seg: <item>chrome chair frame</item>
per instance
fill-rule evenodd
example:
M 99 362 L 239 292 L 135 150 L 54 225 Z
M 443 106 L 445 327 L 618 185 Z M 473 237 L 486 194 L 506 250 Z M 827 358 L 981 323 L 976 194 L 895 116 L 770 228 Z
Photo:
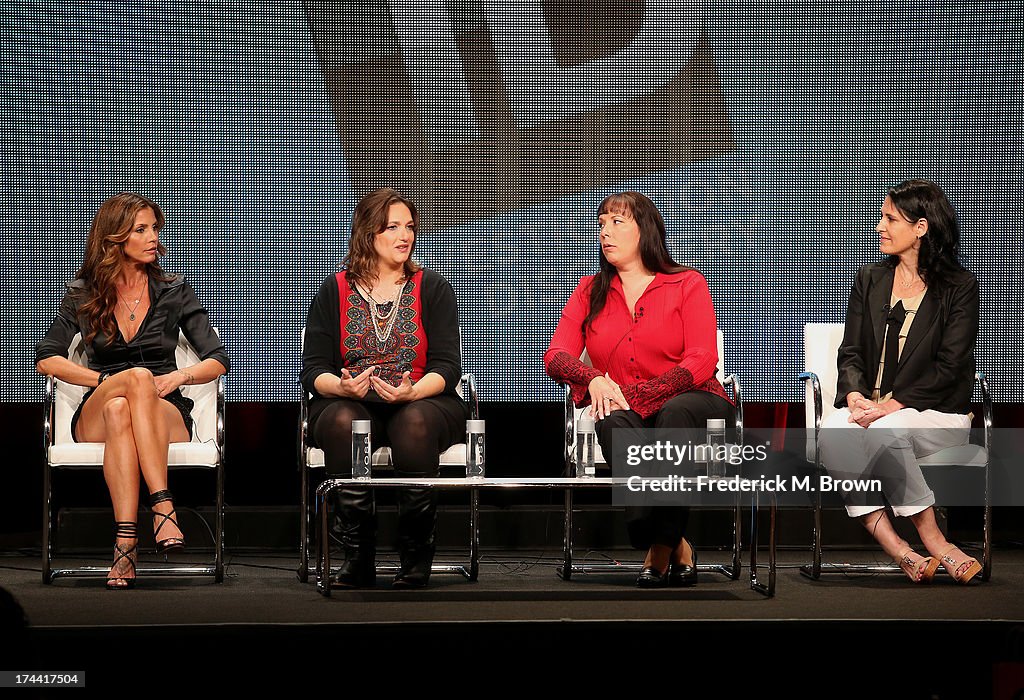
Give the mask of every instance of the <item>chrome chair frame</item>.
M 301 489 L 300 506 L 301 510 L 300 527 L 300 560 L 297 574 L 300 581 L 306 584 L 310 574 L 317 574 L 316 567 L 309 562 L 309 554 L 314 545 L 311 537 L 316 531 L 311 525 L 317 511 L 311 511 L 309 499 L 312 468 L 309 463 L 308 424 L 308 393 L 302 389 L 300 403 L 298 459 L 300 472 Z M 432 573 L 459 574 L 472 581 L 477 580 L 479 572 L 479 492 L 475 489 L 470 489 L 470 556 L 468 564 L 434 563 L 431 569 Z M 471 420 L 479 420 L 479 404 L 475 376 L 471 373 L 464 373 L 461 378 L 462 398 L 468 404 Z M 390 450 L 387 451 L 387 458 L 383 460 L 383 448 L 374 449 L 373 465 L 383 467 L 390 463 Z M 397 573 L 399 566 L 378 564 L 376 568 L 378 573 Z M 316 548 L 322 544 L 317 536 Z M 314 508 L 319 507 L 318 502 L 314 502 Z M 441 464 L 441 468 L 452 465 Z M 378 480 L 370 481 L 371 486 Z
M 991 456 L 993 421 L 993 405 L 986 377 L 983 372 L 976 372 L 975 379 L 981 390 L 984 432 L 983 437 L 983 446 L 985 450 L 984 479 L 983 535 L 981 580 L 986 581 L 990 579 L 992 566 L 992 555 Z M 824 573 L 863 574 L 905 574 L 897 564 L 861 564 L 822 562 L 822 508 L 821 493 L 817 492 L 812 508 L 813 512 L 811 563 L 801 566 L 801 574 L 816 581 Z M 824 412 L 821 383 L 818 375 L 810 370 L 798 374 L 798 380 L 810 388 L 814 414 L 814 465 L 816 474 L 825 474 L 821 461 L 819 435 Z M 939 467 L 962 466 L 930 457 L 928 462 L 921 466 L 926 468 Z
M 106 578 L 110 567 L 92 567 L 52 568 L 55 551 L 56 514 L 53 510 L 53 471 L 58 470 L 76 470 L 87 469 L 102 470 L 102 463 L 65 464 L 57 466 L 51 464 L 49 457 L 50 448 L 55 444 L 55 404 L 57 385 L 61 381 L 49 374 L 45 379 L 44 398 L 43 443 L 44 519 L 42 531 L 42 583 L 50 584 L 57 578 L 72 577 Z M 215 473 L 214 560 L 212 564 L 201 565 L 137 566 L 136 573 L 140 576 L 157 576 L 180 577 L 212 576 L 217 584 L 224 581 L 224 552 L 225 530 L 224 526 L 225 442 L 225 379 L 223 375 L 216 380 L 215 444 L 218 456 L 217 462 L 213 469 Z M 168 464 L 169 471 L 190 469 L 209 470 L 211 466 L 203 464 Z
M 570 580 L 573 573 L 618 572 L 635 572 L 640 562 L 614 563 L 600 562 L 581 564 L 573 562 L 573 490 L 567 489 L 565 493 L 563 545 L 563 563 L 556 571 L 563 580 Z M 739 579 L 742 567 L 741 558 L 742 546 L 741 535 L 742 517 L 740 499 L 738 494 L 734 508 L 733 529 L 731 541 L 731 562 L 724 564 L 698 564 L 698 571 L 719 573 L 732 580 Z M 576 410 L 571 397 L 571 390 L 566 385 L 563 406 L 564 430 L 563 439 L 564 475 L 568 477 L 574 476 L 575 464 L 574 454 Z M 737 374 L 729 374 L 722 379 L 723 386 L 731 390 L 736 407 L 735 418 L 736 441 L 742 445 L 744 420 L 743 415 L 742 388 Z M 752 576 L 756 578 L 758 500 L 754 499 L 752 505 L 751 560 Z M 719 356 L 724 355 L 722 333 L 718 330 Z M 773 499 L 771 537 L 774 542 L 774 500 Z M 774 579 L 774 567 L 769 575 Z

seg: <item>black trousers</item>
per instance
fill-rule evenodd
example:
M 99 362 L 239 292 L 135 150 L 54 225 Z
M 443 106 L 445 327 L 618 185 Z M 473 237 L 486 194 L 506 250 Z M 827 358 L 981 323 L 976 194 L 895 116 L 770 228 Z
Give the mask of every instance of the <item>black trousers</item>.
M 452 445 L 463 440 L 468 409 L 458 397 L 445 394 L 402 404 L 345 399 L 322 399 L 313 415 L 310 432 L 314 445 L 324 450 L 326 469 L 329 475 L 342 477 L 351 474 L 352 420 L 371 420 L 372 447 L 390 446 L 396 474 L 401 477 L 424 477 L 437 475 L 440 454 Z M 373 493 L 370 488 L 353 487 L 334 491 L 335 516 L 331 532 L 346 548 L 366 547 L 375 545 L 376 519 Z M 398 535 L 400 549 L 411 549 L 432 544 L 436 517 L 436 494 L 433 489 L 400 489 L 397 494 L 399 516 Z
M 734 407 L 729 401 L 719 396 L 703 391 L 689 391 L 674 397 L 665 403 L 659 412 L 645 419 L 633 411 L 615 411 L 597 423 L 597 437 L 606 459 L 610 460 L 613 453 L 613 435 L 616 428 L 660 428 L 705 429 L 708 418 L 725 418 L 727 427 L 734 423 Z M 653 545 L 658 544 L 675 548 L 684 536 L 690 508 L 679 506 L 626 507 L 628 533 L 632 546 L 638 549 L 648 549 Z

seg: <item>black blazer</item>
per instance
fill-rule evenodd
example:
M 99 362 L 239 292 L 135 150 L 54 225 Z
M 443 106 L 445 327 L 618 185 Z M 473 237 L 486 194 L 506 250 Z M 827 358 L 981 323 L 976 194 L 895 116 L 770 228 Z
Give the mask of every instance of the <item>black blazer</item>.
M 925 294 L 902 351 L 894 380 L 893 398 L 910 408 L 963 414 L 968 412 L 975 374 L 974 350 L 979 326 L 979 291 L 977 279 L 966 269 L 953 274 L 941 289 L 929 288 Z M 869 397 L 873 392 L 878 371 L 895 269 L 883 263 L 864 265 L 859 269 L 850 296 L 843 340 L 838 353 L 838 377 L 835 407 L 846 407 L 846 395 L 856 390 Z

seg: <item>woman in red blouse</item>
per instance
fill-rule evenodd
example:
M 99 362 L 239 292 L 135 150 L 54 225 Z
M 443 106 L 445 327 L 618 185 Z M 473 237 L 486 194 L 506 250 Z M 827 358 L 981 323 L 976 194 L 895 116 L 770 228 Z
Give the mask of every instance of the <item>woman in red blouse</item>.
M 309 431 L 313 444 L 323 449 L 329 475 L 351 475 L 351 421 L 371 419 L 374 448 L 385 445 L 391 448 L 396 474 L 408 477 L 437 475 L 440 454 L 463 437 L 468 411 L 456 392 L 461 375 L 458 316 L 455 293 L 444 277 L 418 266 L 411 257 L 415 246 L 418 217 L 414 205 L 392 189 L 380 189 L 365 196 L 354 210 L 351 237 L 344 270 L 325 279 L 307 315 L 301 382 L 310 395 Z M 335 582 L 348 587 L 367 587 L 375 585 L 375 512 L 372 492 L 364 487 L 336 491 L 333 534 L 342 542 L 346 555 Z M 398 491 L 398 534 L 401 568 L 393 583 L 394 587 L 422 587 L 428 583 L 433 558 L 436 499 L 432 489 L 407 489 Z
M 577 406 L 588 405 L 597 422 L 598 440 L 607 459 L 613 454 L 612 440 L 615 428 L 705 428 L 708 417 L 732 420 L 733 407 L 715 374 L 717 365 L 717 323 L 706 279 L 696 270 L 675 263 L 666 246 L 666 231 L 663 219 L 652 201 L 640 193 L 627 192 L 607 197 L 598 208 L 601 254 L 599 274 L 582 278 L 565 307 L 544 360 L 549 377 L 568 384 Z M 694 585 L 697 581 L 696 552 L 684 536 L 689 509 L 675 505 L 627 509 L 630 539 L 635 547 L 649 550 L 636 584 L 641 587 Z M 585 366 L 579 359 L 585 347 L 593 366 Z

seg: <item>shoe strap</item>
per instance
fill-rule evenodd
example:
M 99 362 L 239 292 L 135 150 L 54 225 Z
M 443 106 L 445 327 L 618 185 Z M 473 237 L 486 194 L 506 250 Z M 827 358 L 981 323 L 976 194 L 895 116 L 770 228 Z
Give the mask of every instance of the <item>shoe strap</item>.
M 137 543 L 126 549 L 122 547 L 119 543 L 115 543 L 115 551 L 116 555 L 111 568 L 116 568 L 122 559 L 127 560 L 132 572 L 136 573 L 136 563 L 132 555 L 138 548 Z M 115 580 L 124 579 L 127 577 L 121 576 L 108 578 L 108 580 Z
M 138 538 L 138 534 L 137 523 L 133 521 L 115 521 L 115 537 L 125 539 Z
M 150 503 L 151 507 L 167 501 L 173 501 L 173 495 L 169 490 L 165 489 L 150 494 Z

